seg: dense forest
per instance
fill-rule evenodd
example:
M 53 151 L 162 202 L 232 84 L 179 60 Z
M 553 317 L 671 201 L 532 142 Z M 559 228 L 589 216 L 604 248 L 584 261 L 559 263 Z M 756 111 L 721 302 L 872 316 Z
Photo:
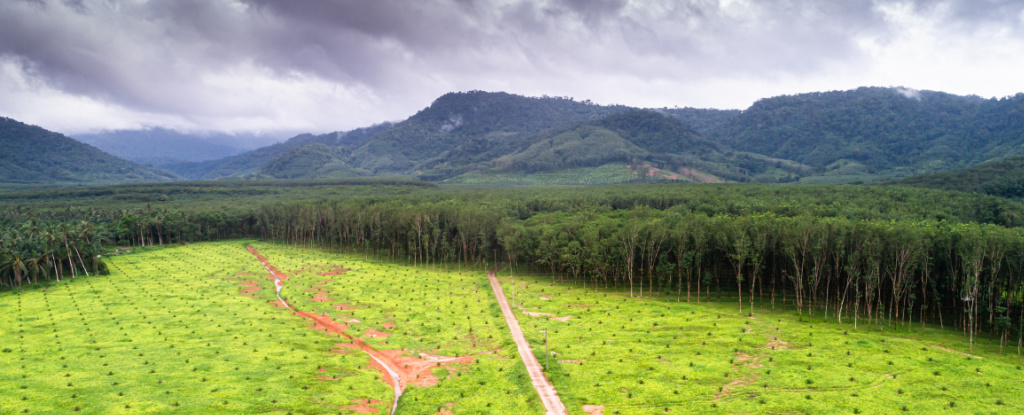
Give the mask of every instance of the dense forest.
M 756 314 L 760 307 L 793 307 L 798 313 L 875 326 L 930 324 L 957 327 L 973 342 L 978 335 L 1002 345 L 1022 342 L 1024 270 L 1024 206 L 1008 200 L 984 195 L 898 187 L 861 187 L 733 185 L 673 185 L 498 189 L 440 189 L 380 180 L 346 184 L 354 196 L 253 204 L 232 210 L 192 208 L 169 209 L 151 206 L 120 209 L 115 201 L 107 207 L 32 209 L 23 198 L 3 205 L 4 244 L 0 249 L 0 282 L 9 287 L 48 278 L 103 270 L 93 256 L 106 237 L 119 246 L 145 246 L 242 237 L 260 237 L 298 245 L 351 251 L 425 267 L 449 268 L 507 266 L 506 271 L 525 268 L 566 283 L 624 289 L 634 296 L 667 298 L 673 301 L 705 301 L 722 298 L 736 301 L 739 312 Z M 399 189 L 389 196 L 358 189 L 384 185 Z M 56 269 L 52 272 L 25 263 L 34 260 Z
M 1024 156 L 1015 156 L 1001 160 L 979 164 L 968 168 L 947 172 L 912 177 L 898 182 L 905 185 L 968 192 L 974 192 L 1015 199 L 1024 198 Z

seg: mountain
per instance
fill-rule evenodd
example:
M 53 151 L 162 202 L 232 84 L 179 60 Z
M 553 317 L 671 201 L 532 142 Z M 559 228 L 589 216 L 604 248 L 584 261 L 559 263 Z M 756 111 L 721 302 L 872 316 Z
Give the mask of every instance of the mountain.
M 9 118 L 0 117 L 0 184 L 4 187 L 15 187 L 61 185 L 89 185 L 165 181 L 177 179 L 175 175 L 115 157 L 87 144 L 82 143 L 65 136 L 36 126 L 25 124 Z
M 376 134 L 363 146 L 355 150 L 352 156 L 353 164 L 377 175 L 414 173 L 428 179 L 440 179 L 478 168 L 480 164 L 524 148 L 540 136 L 559 130 L 565 129 L 615 113 L 626 111 L 629 107 L 592 105 L 589 101 L 578 102 L 568 98 L 532 98 L 499 92 L 470 91 L 443 95 L 428 107 L 390 129 Z
M 1024 198 L 1024 156 L 1014 156 L 1002 160 L 983 163 L 968 168 L 953 171 L 913 177 L 896 182 L 895 184 L 950 190 L 972 193 L 982 193 L 997 196 L 1018 199 Z
M 918 91 L 901 88 L 860 88 L 855 90 L 814 93 L 763 99 L 707 133 L 709 138 L 735 149 L 798 162 L 813 167 L 816 175 L 855 176 L 875 175 L 885 177 L 904 176 L 950 170 L 1005 156 L 1024 153 L 1024 93 L 998 100 L 928 91 Z
M 372 175 L 412 175 L 425 180 L 467 183 L 534 182 L 519 176 L 544 174 L 560 183 L 575 182 L 562 176 L 587 172 L 591 184 L 597 176 L 620 182 L 623 177 L 664 180 L 846 183 L 884 180 L 952 170 L 1024 153 L 1024 94 L 998 99 L 895 88 L 864 87 L 853 90 L 811 93 L 761 99 L 745 110 L 726 110 L 683 108 L 640 109 L 623 106 L 603 106 L 561 97 L 526 97 L 500 92 L 469 91 L 446 94 L 402 122 L 322 135 L 303 134 L 277 144 L 217 160 L 170 164 L 167 168 L 190 179 L 213 179 L 227 177 L 278 177 L 303 178 Z

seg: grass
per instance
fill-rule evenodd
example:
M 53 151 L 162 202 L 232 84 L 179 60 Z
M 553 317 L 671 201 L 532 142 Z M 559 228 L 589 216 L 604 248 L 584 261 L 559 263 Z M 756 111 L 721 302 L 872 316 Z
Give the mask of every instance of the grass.
M 444 184 L 483 185 L 581 185 L 614 184 L 628 182 L 636 179 L 624 163 L 611 163 L 596 167 L 582 167 L 552 172 L 525 174 L 527 173 L 485 173 L 473 172 L 460 175 L 443 181 Z
M 229 241 L 150 250 L 107 258 L 113 274 L 105 277 L 84 277 L 23 292 L 0 293 L 0 338 L 4 339 L 0 362 L 0 413 L 45 413 L 66 412 L 97 413 L 167 412 L 197 413 L 330 412 L 353 413 L 348 407 L 358 399 L 372 400 L 374 407 L 387 413 L 393 394 L 364 353 L 330 353 L 348 340 L 310 328 L 310 320 L 273 305 L 272 284 L 259 262 L 243 248 L 248 241 Z M 337 282 L 325 284 L 327 295 L 360 305 L 352 312 L 329 309 L 339 318 L 350 316 L 363 322 L 361 327 L 382 327 L 385 318 L 399 325 L 387 340 L 367 339 L 379 348 L 396 349 L 426 344 L 442 353 L 473 353 L 484 348 L 501 348 L 495 353 L 476 356 L 477 363 L 440 375 L 441 384 L 426 388 L 409 388 L 397 413 L 433 413 L 450 401 L 456 411 L 487 412 L 489 403 L 525 413 L 536 412 L 539 402 L 528 394 L 529 382 L 524 369 L 519 369 L 511 339 L 497 325 L 501 310 L 472 293 L 482 275 L 422 271 L 406 267 L 360 262 L 346 256 L 270 245 L 256 244 L 280 270 L 296 271 L 308 265 L 330 264 L 358 270 L 331 278 Z M 324 304 L 301 299 L 308 285 L 327 279 L 312 272 L 287 280 L 284 295 L 293 295 L 300 309 Z M 389 299 L 386 293 L 402 283 L 412 288 L 415 281 L 417 293 Z M 476 337 L 488 339 L 474 347 L 464 332 L 471 326 Z M 243 295 L 247 281 L 254 281 L 262 290 Z
M 330 412 L 353 413 L 350 406 L 364 399 L 383 414 L 389 409 L 393 392 L 364 352 L 347 348 L 348 340 L 313 328 L 310 320 L 277 306 L 271 283 L 263 267 L 244 247 L 252 244 L 277 269 L 289 275 L 281 295 L 300 310 L 324 314 L 350 327 L 345 331 L 379 350 L 399 350 L 412 361 L 421 353 L 443 356 L 472 356 L 472 363 L 438 365 L 429 372 L 441 381 L 432 387 L 409 387 L 401 399 L 397 413 L 432 414 L 447 408 L 456 413 L 543 413 L 483 273 L 434 270 L 369 260 L 362 257 L 248 241 L 232 241 L 140 250 L 107 259 L 112 276 L 80 278 L 21 292 L 0 292 L 0 413 L 103 413 L 170 412 L 195 413 Z M 983 341 L 969 357 L 960 333 L 935 328 L 907 330 L 861 324 L 859 329 L 784 310 L 755 309 L 753 317 L 738 314 L 735 302 L 678 303 L 663 297 L 630 298 L 626 293 L 550 283 L 549 279 L 517 277 L 516 304 L 534 315 L 518 314 L 521 325 L 539 360 L 545 362 L 542 330 L 549 329 L 550 377 L 571 414 L 582 414 L 584 405 L 602 405 L 604 414 L 731 413 L 1019 413 L 1024 410 L 1020 384 L 1024 362 L 1018 355 L 1000 355 Z M 507 275 L 501 277 L 507 296 L 513 291 Z M 245 294 L 251 285 L 262 289 Z
M 724 413 L 903 413 L 956 413 L 966 411 L 978 413 L 1020 413 L 1024 408 L 1020 384 L 1022 359 L 1016 355 L 999 356 L 994 348 L 975 348 L 977 359 L 956 350 L 966 349 L 966 341 L 956 333 L 934 329 L 911 333 L 861 324 L 858 331 L 851 325 L 796 315 L 793 311 L 755 310 L 753 318 L 738 313 L 736 303 L 676 303 L 674 298 L 631 298 L 625 293 L 554 284 L 548 279 L 516 278 L 516 299 L 523 311 L 548 314 L 519 315 L 520 323 L 540 361 L 544 363 L 543 329 L 549 329 L 550 365 L 549 376 L 571 414 L 583 414 L 583 405 L 604 405 L 603 414 Z M 507 275 L 502 278 L 506 294 L 510 295 L 511 283 Z M 571 316 L 566 322 L 553 318 Z

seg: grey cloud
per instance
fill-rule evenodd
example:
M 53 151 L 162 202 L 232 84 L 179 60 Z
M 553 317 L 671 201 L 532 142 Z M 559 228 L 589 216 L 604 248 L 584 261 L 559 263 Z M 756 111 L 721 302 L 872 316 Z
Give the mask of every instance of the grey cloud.
M 725 77 L 766 78 L 817 74 L 833 64 L 856 65 L 864 58 L 856 42 L 860 36 L 886 37 L 897 31 L 880 10 L 879 5 L 910 4 L 921 15 L 932 15 L 964 30 L 995 25 L 1019 30 L 1022 3 L 1008 0 L 916 0 L 900 1 L 766 0 L 739 2 L 729 6 L 717 0 L 508 0 L 497 2 L 478 0 L 407 1 L 403 0 L 235 0 L 231 1 L 163 0 L 132 2 L 113 0 L 25 0 L 0 3 L 0 57 L 17 60 L 25 71 L 63 91 L 144 112 L 174 114 L 197 120 L 226 116 L 269 116 L 258 102 L 246 101 L 244 92 L 209 84 L 210 75 L 224 75 L 246 64 L 280 79 L 309 76 L 365 91 L 385 101 L 401 101 L 402 112 L 449 89 L 476 89 L 480 85 L 521 85 L 526 81 L 548 86 L 589 76 L 665 80 L 700 80 Z

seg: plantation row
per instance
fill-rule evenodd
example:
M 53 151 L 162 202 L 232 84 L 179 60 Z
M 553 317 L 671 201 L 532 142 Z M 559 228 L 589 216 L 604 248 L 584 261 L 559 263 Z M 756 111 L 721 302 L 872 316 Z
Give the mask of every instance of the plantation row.
M 1024 216 L 1021 206 L 1004 199 L 958 193 L 890 187 L 794 187 L 706 185 L 698 186 L 594 187 L 590 188 L 415 191 L 405 195 L 342 198 L 266 205 L 232 211 L 201 211 L 67 209 L 50 216 L 52 221 L 87 218 L 106 227 L 118 244 L 145 245 L 252 236 L 304 245 L 354 250 L 424 266 L 481 264 L 493 261 L 540 267 L 553 275 L 576 283 L 623 287 L 635 296 L 670 295 L 689 301 L 728 290 L 737 294 L 740 311 L 753 312 L 755 296 L 761 306 L 778 302 L 810 314 L 821 313 L 845 320 L 869 319 L 872 324 L 907 324 L 912 321 L 956 325 L 972 341 L 979 332 L 1004 345 L 1015 339 L 1020 349 L 1024 321 L 1020 272 L 1024 267 L 1024 236 L 1017 227 Z M 4 219 L 9 224 L 26 218 L 26 210 L 11 210 Z

